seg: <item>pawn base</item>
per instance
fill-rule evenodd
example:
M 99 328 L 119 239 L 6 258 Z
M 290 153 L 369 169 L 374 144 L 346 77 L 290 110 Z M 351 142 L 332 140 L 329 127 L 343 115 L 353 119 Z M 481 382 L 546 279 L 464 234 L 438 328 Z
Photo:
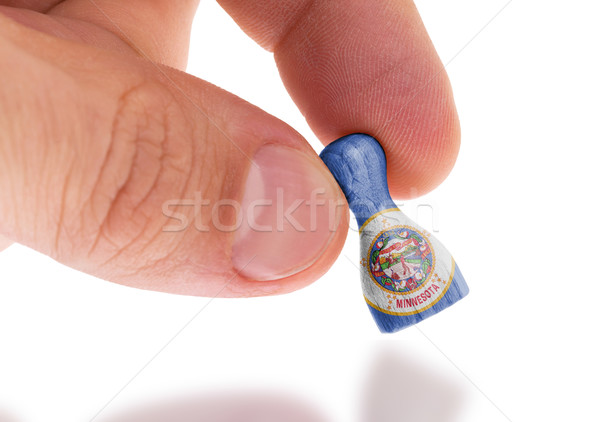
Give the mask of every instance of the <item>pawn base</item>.
M 382 333 L 391 333 L 399 331 L 417 323 L 439 312 L 457 302 L 469 293 L 469 289 L 458 266 L 454 264 L 454 274 L 450 285 L 444 295 L 436 304 L 426 310 L 408 315 L 394 315 L 382 312 L 368 305 L 370 311 L 379 328 Z

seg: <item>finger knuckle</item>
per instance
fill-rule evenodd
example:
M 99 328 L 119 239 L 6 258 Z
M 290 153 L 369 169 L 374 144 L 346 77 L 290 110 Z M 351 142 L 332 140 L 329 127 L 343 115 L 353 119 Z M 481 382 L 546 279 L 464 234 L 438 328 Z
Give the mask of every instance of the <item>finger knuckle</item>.
M 159 83 L 145 81 L 120 95 L 113 121 L 108 150 L 89 202 L 90 216 L 97 226 L 96 239 L 89 253 L 100 253 L 104 256 L 139 255 L 143 252 L 145 256 L 151 255 L 158 259 L 169 251 L 162 243 L 162 250 L 147 250 L 161 231 L 162 222 L 161 205 L 166 199 L 183 196 L 191 173 L 192 163 L 192 128 L 181 107 L 169 89 Z

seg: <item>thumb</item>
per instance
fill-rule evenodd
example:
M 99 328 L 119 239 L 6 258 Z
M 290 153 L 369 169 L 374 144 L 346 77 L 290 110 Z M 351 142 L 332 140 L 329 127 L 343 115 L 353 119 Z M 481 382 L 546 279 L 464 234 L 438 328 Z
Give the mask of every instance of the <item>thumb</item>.
M 0 75 L 4 81 L 0 89 L 0 233 L 82 271 L 129 286 L 169 292 L 198 295 L 247 296 L 287 292 L 306 285 L 324 273 L 338 254 L 345 239 L 345 230 L 336 230 L 337 226 L 346 227 L 348 218 L 344 199 L 332 176 L 301 136 L 281 122 L 236 97 L 189 75 L 130 56 L 97 49 L 39 33 L 0 16 Z

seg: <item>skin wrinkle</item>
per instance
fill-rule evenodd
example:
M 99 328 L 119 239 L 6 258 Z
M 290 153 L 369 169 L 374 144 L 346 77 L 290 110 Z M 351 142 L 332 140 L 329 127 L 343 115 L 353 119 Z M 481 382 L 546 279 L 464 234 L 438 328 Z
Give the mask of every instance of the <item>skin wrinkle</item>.
M 134 208 L 133 212 L 136 212 L 143 203 L 157 186 L 159 175 L 167 168 L 171 170 L 182 174 L 185 178 L 184 186 L 182 190 L 185 191 L 190 181 L 190 168 L 192 168 L 191 164 L 186 168 L 178 168 L 172 160 L 169 160 L 169 164 L 167 166 L 164 162 L 168 160 L 169 156 L 164 147 L 161 146 L 161 154 L 159 158 L 159 161 L 161 168 L 156 174 L 153 184 L 146 194 Z M 163 121 L 162 126 L 168 139 L 170 129 L 168 122 L 169 119 L 166 111 L 163 115 Z M 128 91 L 129 96 L 133 91 L 140 89 L 143 84 L 140 84 Z M 170 105 L 165 108 L 168 110 L 177 102 L 173 99 Z M 97 191 L 97 182 L 93 190 Z M 111 199 L 111 203 L 115 202 L 116 198 Z M 193 158 L 194 154 L 190 153 L 189 156 Z M 111 149 L 114 142 L 110 142 Z M 177 111 L 173 114 L 179 114 Z M 122 113 L 121 109 L 118 113 Z M 185 154 L 183 150 L 181 154 Z M 183 197 L 182 193 L 179 197 Z M 192 149 L 191 144 L 189 149 Z
M 54 245 L 54 253 L 60 258 L 60 250 L 59 245 L 61 232 L 64 226 L 64 214 L 67 207 L 66 199 L 69 185 L 71 184 L 72 175 L 74 166 L 74 159 L 70 164 L 66 176 L 61 195 L 58 220 L 56 224 L 56 231 Z
M 133 244 L 138 241 L 141 237 L 145 235 L 150 222 L 148 218 L 145 218 L 143 225 L 136 236 L 132 238 L 129 242 L 124 245 L 119 245 L 114 249 L 116 250 L 114 254 L 109 256 L 109 258 L 99 263 L 99 267 L 104 268 L 117 259 L 125 255 L 130 255 L 129 250 Z
M 24 8 L 37 11 L 35 12 L 46 13 L 56 6 L 65 0 L 30 0 L 26 1 L 20 0 L 5 0 L 0 2 L 0 6 L 4 6 L 18 8 Z
M 177 104 L 173 99 L 168 106 L 164 107 L 162 123 L 163 140 L 161 142 L 161 150 L 159 162 L 161 169 L 156 175 L 171 174 L 171 170 L 178 172 L 185 171 L 185 183 L 180 192 L 180 198 L 186 198 L 185 193 L 187 190 L 187 185 L 191 178 L 191 171 L 186 171 L 173 165 L 172 158 L 166 146 L 170 139 L 179 135 L 171 131 L 171 120 L 174 116 L 178 116 L 186 114 L 172 108 Z M 147 236 L 150 231 L 155 233 L 145 240 L 142 245 L 134 251 L 136 256 L 150 256 L 149 262 L 151 266 L 158 266 L 160 262 L 168 259 L 177 250 L 178 245 L 168 241 L 167 245 L 170 245 L 168 250 L 161 250 L 159 256 L 151 253 L 146 253 L 149 248 L 153 246 L 157 238 L 162 234 L 162 227 L 150 230 L 146 224 L 138 234 L 125 245 L 120 245 L 118 249 L 125 252 L 127 255 L 131 253 L 132 246 L 136 244 L 141 239 Z M 141 207 L 148 197 L 161 188 L 158 185 L 161 181 L 156 177 L 152 186 L 134 208 L 133 213 Z M 101 265 L 106 266 L 121 256 L 119 254 L 115 254 Z M 151 216 L 145 217 L 149 223 L 152 219 Z M 190 155 L 195 158 L 196 154 L 192 152 Z M 210 124 L 203 125 L 208 129 Z M 211 149 L 215 155 L 217 150 Z M 210 187 L 205 193 L 212 190 Z M 190 164 L 190 169 L 195 168 Z M 210 178 L 211 182 L 216 179 Z M 184 117 L 186 121 L 188 117 Z
M 132 215 L 136 213 L 149 197 L 156 189 L 161 176 L 167 167 L 165 164 L 166 155 L 165 150 L 165 144 L 167 137 L 166 119 L 163 114 L 162 130 L 162 134 L 160 142 L 159 141 L 157 146 L 153 140 L 146 140 L 138 134 L 137 139 L 138 150 L 140 150 L 140 145 L 144 144 L 149 146 L 150 148 L 155 147 L 158 149 L 158 155 L 157 160 L 158 164 L 158 168 L 154 175 L 151 186 L 146 191 L 143 197 L 139 199 L 131 211 Z M 144 113 L 145 117 L 149 119 L 150 113 Z
M 123 111 L 127 105 L 126 100 L 130 95 L 141 87 L 143 83 L 139 83 L 126 91 L 118 97 L 118 102 L 117 110 L 113 119 L 108 150 L 93 187 L 90 191 L 90 196 L 86 202 L 90 203 L 95 217 L 98 218 L 95 214 L 94 198 L 98 196 L 98 186 L 103 177 L 106 173 L 106 164 L 114 152 L 114 147 L 119 137 L 118 127 L 121 120 Z M 123 188 L 131 176 L 133 169 L 133 162 L 135 159 L 135 153 L 129 166 L 127 175 L 122 182 L 118 182 L 115 195 L 109 195 L 109 205 L 106 210 L 98 225 L 99 229 L 97 235 L 88 252 L 88 257 L 92 256 L 101 238 L 104 238 L 115 247 L 118 246 L 106 234 L 105 228 L 113 205 L 119 193 Z M 111 175 L 115 174 L 111 171 Z
M 196 163 L 191 167 L 192 171 L 190 174 L 190 179 L 191 181 L 193 169 L 201 169 L 201 164 L 207 160 L 210 155 L 211 162 L 218 162 L 218 158 L 217 149 L 212 141 L 210 142 L 206 142 L 203 149 L 200 153 L 196 152 L 192 156 Z M 210 177 L 205 180 L 201 180 L 202 184 L 197 189 L 205 200 L 205 194 L 212 191 L 211 185 L 215 182 L 213 177 Z M 202 127 L 203 137 L 198 136 L 192 139 L 202 139 L 211 140 L 211 130 L 214 128 L 208 120 Z M 197 219 L 201 216 L 206 214 L 197 214 L 202 210 L 194 210 L 192 225 L 195 225 L 190 229 L 196 230 L 195 224 Z M 188 193 L 195 196 L 196 192 L 188 192 L 187 186 L 186 184 L 186 189 L 181 193 L 180 198 L 185 198 Z M 209 221 L 206 218 L 198 223 L 202 226 L 207 226 Z M 201 159 L 197 158 L 201 155 Z M 225 185 L 223 182 L 223 188 Z
M 305 5 L 292 22 L 287 25 L 279 39 L 278 39 L 270 50 L 270 51 L 275 52 L 282 43 L 284 43 L 288 36 L 292 33 L 299 27 L 303 20 L 309 16 L 309 13 L 314 6 L 316 0 L 305 0 Z
M 99 226 L 101 226 L 103 221 L 106 219 L 106 213 L 101 217 L 98 216 L 96 212 L 96 208 L 92 199 L 98 196 L 93 194 L 97 192 L 99 183 L 106 171 L 109 159 L 115 153 L 113 148 L 114 144 L 113 140 L 115 136 L 111 136 L 111 140 L 112 141 L 108 143 L 108 147 L 105 154 L 101 165 L 96 177 L 95 176 L 95 181 L 91 188 L 87 199 L 83 203 L 82 209 L 84 209 L 88 206 L 90 207 L 93 217 L 93 218 L 99 222 Z M 113 126 L 113 134 L 114 132 L 114 124 Z
M 111 203 L 111 208 L 103 226 L 105 232 L 114 231 L 110 229 L 111 224 L 114 219 L 111 215 L 115 213 L 115 207 L 119 207 L 117 211 L 127 211 L 127 214 L 134 215 L 138 210 L 136 220 L 139 220 L 139 216 L 144 213 L 138 209 L 146 200 L 150 194 L 154 192 L 158 178 L 160 179 L 163 161 L 162 158 L 164 151 L 164 144 L 166 135 L 163 127 L 161 139 L 158 143 L 154 140 L 147 140 L 140 136 L 140 125 L 141 123 L 139 113 L 134 111 L 133 124 L 136 128 L 136 132 L 133 140 L 136 146 L 136 152 L 133 159 L 128 176 Z M 155 175 L 151 186 L 147 189 L 142 198 L 136 201 L 137 203 L 131 208 L 130 204 L 122 205 L 120 199 L 125 197 L 127 189 L 131 187 L 133 176 L 137 174 L 136 169 L 139 168 L 140 152 L 146 149 L 146 145 L 159 148 L 158 170 L 153 174 Z M 107 260 L 100 265 L 104 267 L 110 262 L 119 256 L 146 235 L 152 220 L 151 216 L 144 216 L 144 222 L 141 228 L 138 228 L 138 233 L 123 245 L 119 245 L 117 252 Z M 135 96 L 140 89 L 145 89 L 143 84 L 139 89 L 131 92 L 123 101 L 127 104 L 130 96 L 134 97 L 132 102 L 136 103 L 140 99 Z M 149 118 L 152 114 L 145 110 L 141 112 L 144 118 Z M 127 116 L 121 116 L 121 119 L 127 119 Z M 123 210 L 123 206 L 127 207 Z
M 124 92 L 117 101 L 116 110 L 112 122 L 109 138 L 108 146 L 104 155 L 102 163 L 95 178 L 95 181 L 89 190 L 89 194 L 85 201 L 83 201 L 83 208 L 90 207 L 94 219 L 98 221 L 98 225 L 101 226 L 105 219 L 108 213 L 108 209 L 101 218 L 96 212 L 97 208 L 93 199 L 97 198 L 100 193 L 104 194 L 104 192 L 98 192 L 99 186 L 104 180 L 108 170 L 110 176 L 113 176 L 115 173 L 113 168 L 108 168 L 110 162 L 117 156 L 122 156 L 122 151 L 117 151 L 115 145 L 117 121 L 118 117 L 122 112 L 122 108 L 124 107 L 122 99 L 140 87 L 141 83 L 131 87 Z M 111 203 L 114 198 L 114 196 L 104 195 L 108 197 Z M 125 182 L 118 184 L 121 185 Z
M 190 182 L 191 182 L 193 169 L 196 167 L 194 163 L 196 159 L 196 155 L 193 150 L 189 154 L 190 158 L 190 165 L 188 171 L 183 171 L 186 175 L 185 180 L 183 186 L 178 193 L 179 198 L 185 198 Z M 172 245 L 172 248 L 165 252 L 163 257 L 158 259 L 154 263 L 154 268 L 161 267 L 164 262 L 168 264 L 168 260 L 173 259 L 176 255 L 176 253 L 181 246 L 181 242 L 169 242 L 169 245 Z M 155 235 L 151 238 L 148 244 L 152 244 L 162 234 L 169 234 L 162 231 L 164 226 L 162 226 L 161 230 L 157 231 Z M 194 139 L 193 135 L 190 139 Z M 148 267 L 144 266 L 143 268 Z
M 173 165 L 168 159 L 169 155 L 165 148 L 165 144 L 173 137 L 170 135 L 170 127 L 168 113 L 171 106 L 176 103 L 174 101 L 165 108 L 165 112 L 163 115 L 163 120 L 164 138 L 161 142 L 161 153 L 159 160 L 160 169 L 151 188 L 142 200 L 139 205 L 134 208 L 133 212 L 135 213 L 141 205 L 157 188 L 158 181 L 161 174 L 167 173 L 167 169 L 174 170 L 177 172 L 182 172 L 182 170 Z M 142 255 L 156 240 L 163 232 L 161 227 L 147 240 L 137 252 L 138 254 Z M 184 172 L 184 174 L 188 174 L 185 179 L 183 190 L 181 197 L 183 197 L 189 178 L 189 170 L 188 172 Z M 170 251 L 161 251 L 163 254 L 162 260 L 170 255 Z M 141 237 L 141 235 L 136 237 L 130 244 L 126 245 L 124 249 L 128 249 L 128 247 Z M 156 261 L 153 256 L 153 260 L 156 264 Z

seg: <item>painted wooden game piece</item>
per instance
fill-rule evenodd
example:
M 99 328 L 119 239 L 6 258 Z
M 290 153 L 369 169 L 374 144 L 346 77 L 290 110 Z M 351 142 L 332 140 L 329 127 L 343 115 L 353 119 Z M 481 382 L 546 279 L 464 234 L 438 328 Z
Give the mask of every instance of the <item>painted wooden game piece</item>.
M 364 134 L 353 134 L 341 138 L 325 147 L 320 156 L 332 173 L 343 191 L 360 227 L 361 265 L 361 280 L 365 299 L 381 332 L 393 332 L 403 329 L 439 312 L 467 295 L 469 289 L 459 269 L 451 255 L 439 241 L 403 214 L 394 203 L 388 191 L 385 153 L 375 138 Z

